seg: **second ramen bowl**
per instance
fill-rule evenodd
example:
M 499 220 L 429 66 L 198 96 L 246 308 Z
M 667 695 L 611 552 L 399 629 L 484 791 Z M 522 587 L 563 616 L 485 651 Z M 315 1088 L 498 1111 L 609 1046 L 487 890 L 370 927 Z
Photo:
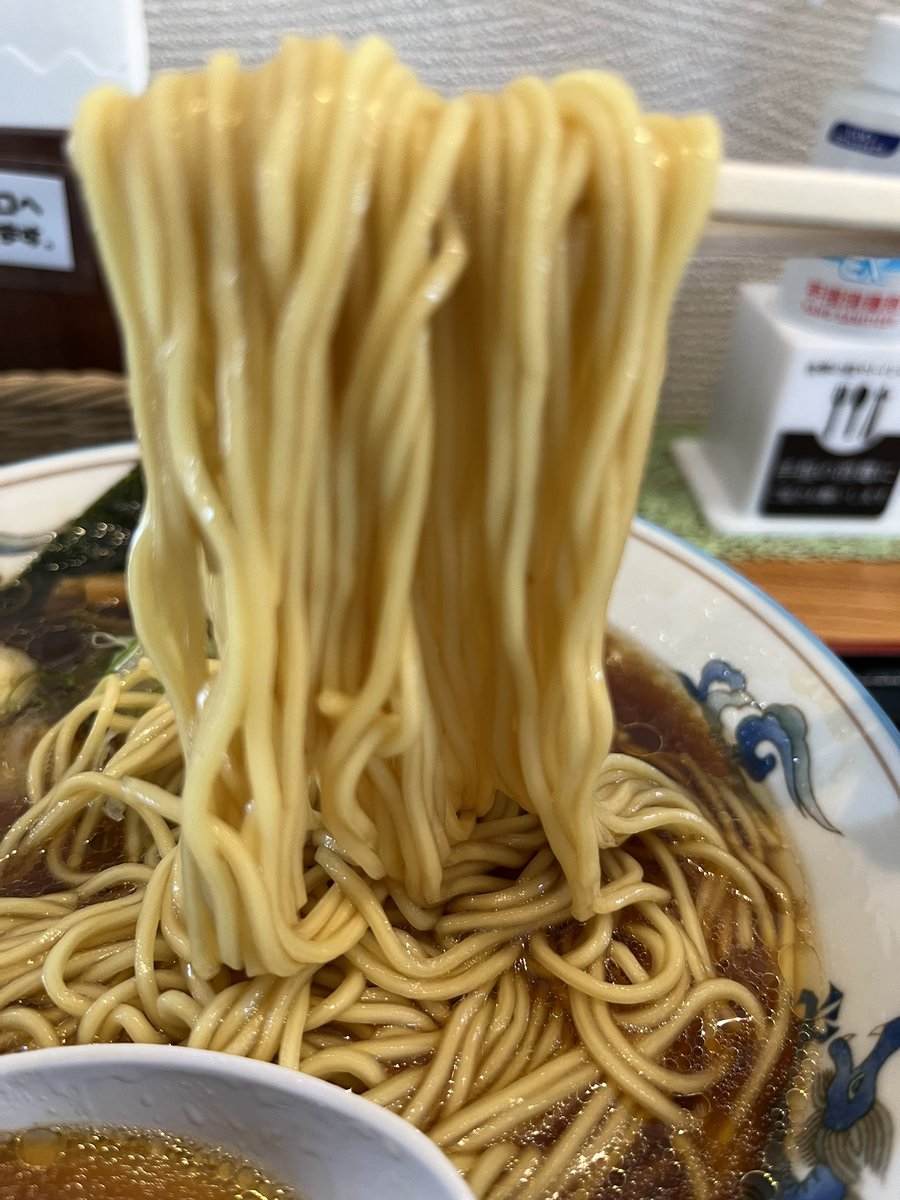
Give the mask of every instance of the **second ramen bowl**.
M 167 1133 L 224 1150 L 292 1187 L 303 1200 L 472 1200 L 472 1194 L 445 1156 L 421 1133 L 402 1119 L 339 1087 L 282 1067 L 209 1051 L 166 1046 L 96 1045 L 34 1051 L 0 1058 L 0 1133 L 39 1127 L 129 1128 Z

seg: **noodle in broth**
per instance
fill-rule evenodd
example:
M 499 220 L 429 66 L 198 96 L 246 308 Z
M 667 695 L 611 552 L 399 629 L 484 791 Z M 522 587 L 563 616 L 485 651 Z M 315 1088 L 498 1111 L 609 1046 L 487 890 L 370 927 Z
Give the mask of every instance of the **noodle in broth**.
M 606 1196 L 647 1124 L 664 1129 L 681 1195 L 711 1196 L 701 1138 L 728 1143 L 754 1111 L 786 1056 L 803 947 L 795 878 L 780 830 L 733 781 L 681 756 L 680 766 L 622 751 L 605 677 L 604 616 L 634 504 L 663 366 L 666 319 L 677 280 L 706 216 L 718 152 L 711 122 L 644 115 L 621 82 L 589 72 L 446 102 L 421 86 L 378 40 L 349 53 L 337 43 L 290 40 L 274 61 L 251 73 L 221 55 L 201 74 L 161 77 L 140 100 L 106 89 L 89 99 L 76 124 L 73 149 L 124 328 L 148 497 L 129 563 L 129 594 L 142 649 L 46 733 L 29 763 L 27 809 L 0 843 L 5 885 L 39 851 L 56 889 L 0 900 L 0 1028 L 8 1048 L 76 1041 L 176 1042 L 272 1060 L 351 1087 L 423 1128 L 458 1164 L 478 1197 Z M 114 825 L 120 845 L 115 865 L 93 866 L 91 842 Z

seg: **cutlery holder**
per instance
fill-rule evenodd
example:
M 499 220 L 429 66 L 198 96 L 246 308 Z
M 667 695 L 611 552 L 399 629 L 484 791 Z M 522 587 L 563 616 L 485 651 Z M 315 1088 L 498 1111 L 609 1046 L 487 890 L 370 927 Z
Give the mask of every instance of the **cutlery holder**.
M 785 317 L 774 285 L 748 284 L 741 291 L 738 310 L 704 438 L 679 440 L 672 448 L 695 497 L 713 529 L 727 533 L 760 532 L 858 534 L 900 532 L 900 337 L 866 341 L 831 330 L 827 333 Z

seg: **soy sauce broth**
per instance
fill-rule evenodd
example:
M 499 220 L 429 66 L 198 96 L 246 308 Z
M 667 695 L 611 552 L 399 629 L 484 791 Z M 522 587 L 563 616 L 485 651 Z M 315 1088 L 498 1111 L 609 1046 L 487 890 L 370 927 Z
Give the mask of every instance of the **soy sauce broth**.
M 292 1188 L 269 1177 L 264 1169 L 219 1150 L 174 1135 L 125 1129 L 39 1128 L 12 1134 L 0 1139 L 0 1200 L 175 1200 L 304 1200 L 303 1196 Z

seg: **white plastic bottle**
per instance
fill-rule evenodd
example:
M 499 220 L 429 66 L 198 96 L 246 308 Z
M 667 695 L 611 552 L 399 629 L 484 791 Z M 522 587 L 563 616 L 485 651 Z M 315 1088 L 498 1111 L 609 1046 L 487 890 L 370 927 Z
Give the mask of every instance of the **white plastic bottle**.
M 812 160 L 817 165 L 887 174 L 900 174 L 900 14 L 884 13 L 877 16 L 864 61 L 859 85 L 835 90 L 827 99 Z

